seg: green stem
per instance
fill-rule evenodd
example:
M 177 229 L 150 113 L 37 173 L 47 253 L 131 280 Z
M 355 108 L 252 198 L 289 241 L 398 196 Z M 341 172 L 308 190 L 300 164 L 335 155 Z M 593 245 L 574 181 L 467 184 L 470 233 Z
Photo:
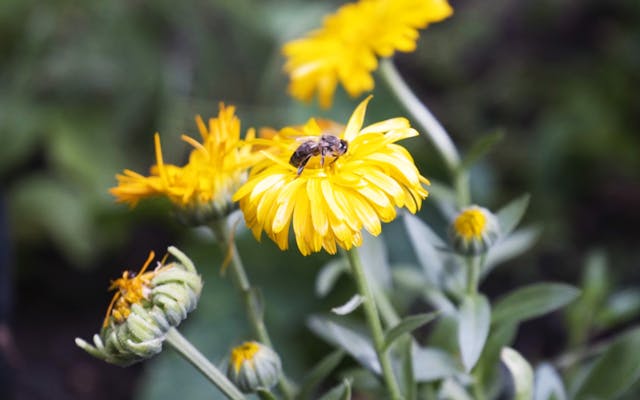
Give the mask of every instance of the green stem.
M 474 380 L 473 384 L 472 389 L 474 400 L 485 400 L 484 388 L 481 380 L 478 373 L 478 376 L 474 376 Z
M 172 326 L 166 334 L 166 342 L 173 347 L 176 351 L 196 368 L 217 387 L 224 394 L 230 399 L 235 400 L 242 400 L 246 399 L 245 397 L 225 375 L 216 367 L 212 364 L 183 336 Z
M 460 157 L 454 144 L 444 128 L 425 105 L 418 99 L 398 72 L 390 58 L 385 58 L 380 60 L 380 71 L 387 84 L 396 97 L 411 114 L 417 123 L 421 126 L 423 133 L 432 143 L 444 159 L 449 170 L 453 173 L 457 170 L 460 164 Z
M 413 338 L 408 334 L 407 337 L 399 339 L 397 343 L 403 358 L 403 363 L 402 368 L 405 381 L 405 396 L 407 400 L 412 400 L 416 398 L 417 387 L 414 378 L 414 374 L 412 356 Z M 374 295 L 381 319 L 387 328 L 391 328 L 400 323 L 401 319 L 384 291 L 371 282 Z
M 242 295 L 247 315 L 255 335 L 259 341 L 270 348 L 274 349 L 263 319 L 263 310 L 250 283 L 235 243 L 231 236 L 225 220 L 220 220 L 211 226 L 221 248 L 222 254 L 226 255 L 230 253 L 230 263 L 229 268 L 233 276 L 233 279 Z M 286 399 L 292 399 L 294 396 L 294 389 L 283 373 L 279 380 L 279 387 Z
M 357 286 L 359 293 L 363 298 L 363 306 L 368 326 L 371 333 L 375 348 L 381 367 L 384 380 L 392 400 L 397 400 L 403 399 L 393 371 L 388 351 L 384 349 L 384 334 L 376 305 L 376 301 L 365 273 L 360 259 L 357 252 L 356 248 L 352 248 L 347 254 L 351 267 L 352 274 Z

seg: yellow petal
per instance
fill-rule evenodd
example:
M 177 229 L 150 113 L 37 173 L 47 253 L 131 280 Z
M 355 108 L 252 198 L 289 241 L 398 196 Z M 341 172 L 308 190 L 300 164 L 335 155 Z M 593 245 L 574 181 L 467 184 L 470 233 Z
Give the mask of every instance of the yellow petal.
M 329 225 L 328 217 L 324 209 L 322 198 L 322 194 L 320 182 L 318 179 L 309 179 L 307 182 L 307 192 L 310 202 L 311 217 L 314 228 L 319 235 L 324 236 L 327 232 Z
M 409 121 L 405 118 L 397 117 L 369 125 L 361 130 L 360 134 L 373 133 L 379 133 L 408 128 L 410 127 Z
M 363 124 L 367 106 L 372 97 L 373 96 L 369 95 L 359 104 L 348 121 L 343 138 L 345 140 L 349 142 L 355 138 L 358 134 Z

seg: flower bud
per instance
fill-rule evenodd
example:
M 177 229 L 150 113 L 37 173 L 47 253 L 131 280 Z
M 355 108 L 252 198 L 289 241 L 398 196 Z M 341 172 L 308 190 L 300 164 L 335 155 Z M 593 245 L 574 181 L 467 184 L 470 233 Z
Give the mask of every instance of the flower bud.
M 497 218 L 490 211 L 485 208 L 474 205 L 463 209 L 455 218 L 449 230 L 449 234 L 454 250 L 464 255 L 478 255 L 486 252 L 498 239 L 500 230 Z
M 279 356 L 270 348 L 257 342 L 246 342 L 239 346 L 232 349 L 227 369 L 227 375 L 232 382 L 242 391 L 246 393 L 250 393 L 258 391 L 259 389 L 268 390 L 278 382 L 281 374 L 281 362 Z
M 139 273 L 124 272 L 122 277 L 112 282 L 111 288 L 117 291 L 108 310 L 101 332 L 93 336 L 93 345 L 77 337 L 75 341 L 77 345 L 92 355 L 112 364 L 126 366 L 151 357 L 160 352 L 167 332 L 172 327 L 178 326 L 188 313 L 196 307 L 202 287 L 202 281 L 190 259 L 175 247 L 169 247 L 168 250 L 178 261 L 164 265 L 160 263 L 153 271 L 144 272 L 153 258 L 153 252 Z

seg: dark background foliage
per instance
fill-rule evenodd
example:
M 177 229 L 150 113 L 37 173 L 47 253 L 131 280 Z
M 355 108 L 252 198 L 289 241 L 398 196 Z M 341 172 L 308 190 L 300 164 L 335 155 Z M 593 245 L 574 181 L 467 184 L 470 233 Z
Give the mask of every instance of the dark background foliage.
M 114 174 L 126 168 L 144 172 L 153 161 L 152 134 L 161 131 L 166 158 L 180 164 L 188 150 L 179 133 L 195 134 L 194 115 L 215 116 L 219 100 L 236 105 L 244 128 L 301 123 L 314 114 L 345 121 L 356 103 L 340 92 L 333 110 L 323 111 L 297 103 L 286 96 L 280 44 L 319 24 L 320 18 L 340 3 L 294 1 L 223 0 L 175 2 L 2 0 L 0 8 L 0 398 L 35 399 L 100 399 L 159 398 L 172 372 L 173 353 L 165 352 L 154 361 L 123 370 L 91 359 L 72 344 L 75 336 L 89 337 L 98 328 L 109 297 L 105 286 L 125 268 L 137 269 L 151 249 L 161 252 L 169 243 L 184 247 L 205 272 L 206 286 L 197 321 L 186 323 L 190 339 L 221 357 L 229 346 L 240 343 L 248 332 L 232 287 L 217 273 L 222 259 L 205 233 L 185 230 L 171 219 L 165 203 L 150 201 L 133 210 L 115 204 L 106 190 L 115 184 Z M 438 116 L 463 152 L 480 136 L 500 130 L 505 138 L 472 171 L 473 200 L 494 209 L 526 191 L 533 195 L 526 221 L 543 225 L 544 233 L 534 250 L 499 270 L 482 288 L 493 297 L 527 281 L 556 280 L 579 284 L 586 255 L 598 248 L 606 254 L 609 267 L 605 276 L 613 289 L 634 289 L 640 280 L 640 230 L 640 101 L 640 3 L 634 0 L 598 1 L 546 0 L 531 2 L 492 0 L 454 3 L 455 16 L 424 31 L 417 52 L 395 57 L 400 70 L 426 104 Z M 268 318 L 290 367 L 303 368 L 327 348 L 311 338 L 304 326 L 304 313 L 328 308 L 313 297 L 313 276 L 328 256 L 300 257 L 294 249 L 282 254 L 267 240 L 256 251 L 253 239 L 247 235 L 241 238 L 249 271 L 268 299 Z M 567 327 L 559 315 L 527 323 L 518 336 L 519 349 L 533 360 L 555 356 L 567 340 Z M 406 141 L 425 176 L 445 182 L 449 179 L 437 154 L 422 138 Z M 379 120 L 404 113 L 379 82 L 368 118 Z M 428 206 L 422 217 L 437 220 Z M 390 248 L 403 246 L 387 236 Z

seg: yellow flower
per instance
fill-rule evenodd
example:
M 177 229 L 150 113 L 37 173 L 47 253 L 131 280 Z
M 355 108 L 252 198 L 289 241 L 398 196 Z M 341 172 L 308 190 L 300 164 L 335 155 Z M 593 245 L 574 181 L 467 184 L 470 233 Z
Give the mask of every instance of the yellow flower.
M 265 158 L 252 169 L 249 179 L 232 198 L 240 203 L 247 225 L 259 240 L 263 231 L 283 250 L 288 247 L 289 229 L 292 223 L 299 251 L 305 255 L 324 249 L 333 255 L 339 246 L 346 249 L 362 244 L 362 228 L 377 236 L 381 231 L 381 222 L 389 222 L 396 217 L 396 207 L 405 207 L 414 214 L 428 194 L 421 183 L 429 183 L 418 171 L 409 152 L 394 142 L 418 135 L 405 118 L 394 118 L 362 128 L 369 97 L 357 107 L 345 128 L 338 131 L 324 131 L 313 118 L 302 128 L 286 127 L 271 139 L 256 139 L 260 143 L 271 147 L 270 152 L 264 152 Z M 293 155 L 304 146 L 319 142 L 321 135 L 333 135 L 335 139 L 345 141 L 348 147 L 345 153 L 327 152 L 323 160 L 318 147 L 299 174 L 299 163 L 290 164 Z
M 75 340 L 77 345 L 92 355 L 111 363 L 126 366 L 151 357 L 160 352 L 169 329 L 178 326 L 196 306 L 202 289 L 202 280 L 190 259 L 178 249 L 171 245 L 167 252 L 175 257 L 176 261 L 166 264 L 164 259 L 151 271 L 147 270 L 154 257 L 154 252 L 150 253 L 149 257 L 138 273 L 125 271 L 121 277 L 112 282 L 110 289 L 117 291 L 110 303 L 101 331 L 93 336 L 93 345 L 79 338 Z
M 187 164 L 182 167 L 164 163 L 159 135 L 155 135 L 156 164 L 151 169 L 149 176 L 145 176 L 128 169 L 117 175 L 118 185 L 110 190 L 119 202 L 125 202 L 135 206 L 141 199 L 159 196 L 168 198 L 181 212 L 181 216 L 197 224 L 205 223 L 209 219 L 226 215 L 232 207 L 231 196 L 246 180 L 248 169 L 255 160 L 256 154 L 252 153 L 251 146 L 240 140 L 240 121 L 234 114 L 235 110 L 233 106 L 226 107 L 220 103 L 218 117 L 209 119 L 207 126 L 200 116 L 195 117 L 202 139 L 201 143 L 185 135 L 181 137 L 193 147 Z M 250 140 L 255 136 L 254 130 L 250 128 L 245 139 Z
M 391 57 L 395 51 L 408 52 L 414 51 L 419 34 L 418 29 L 426 28 L 429 23 L 439 21 L 451 15 L 453 11 L 446 0 L 361 0 L 356 3 L 350 3 L 343 6 L 334 14 L 325 18 L 322 28 L 309 33 L 307 37 L 289 42 L 283 48 L 283 52 L 287 59 L 284 69 L 290 76 L 291 81 L 289 87 L 290 94 L 299 100 L 310 101 L 317 91 L 321 107 L 330 107 L 338 81 L 342 84 L 349 95 L 355 97 L 366 91 L 373 90 L 374 84 L 371 73 L 376 69 L 378 64 L 377 57 Z
M 477 255 L 485 252 L 496 242 L 499 237 L 500 229 L 498 221 L 494 214 L 485 208 L 473 205 L 464 209 L 454 218 L 449 229 L 449 235 L 454 249 L 458 252 L 465 255 Z
M 246 393 L 252 393 L 258 390 L 268 390 L 276 384 L 282 372 L 281 365 L 281 361 L 278 355 L 270 348 L 257 342 L 244 342 L 243 344 L 232 349 L 228 364 L 227 373 L 228 378 L 242 391 Z

